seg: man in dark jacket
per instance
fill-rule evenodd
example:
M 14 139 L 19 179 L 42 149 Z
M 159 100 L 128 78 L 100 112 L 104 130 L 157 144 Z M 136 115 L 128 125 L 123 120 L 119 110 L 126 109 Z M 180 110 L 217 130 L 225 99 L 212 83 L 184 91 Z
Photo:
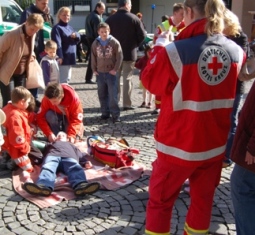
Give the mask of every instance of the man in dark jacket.
M 44 22 L 46 22 L 52 27 L 54 23 L 52 17 L 49 12 L 49 8 L 48 6 L 49 0 L 36 0 L 34 5 L 34 3 L 33 3 L 21 13 L 20 24 L 22 24 L 27 21 L 28 16 L 35 13 L 37 14 L 41 14 L 44 20 Z M 45 49 L 44 42 L 44 34 L 43 29 L 42 29 L 37 32 L 35 40 L 35 45 L 34 50 L 36 57 L 37 61 L 40 62 L 43 56 L 40 54 L 44 53 L 44 47 Z M 29 89 L 33 96 L 37 99 L 38 97 L 38 90 L 39 89 L 35 88 L 33 89 Z M 40 102 L 36 99 L 36 104 L 39 108 Z
M 255 230 L 254 216 L 255 212 L 255 111 L 254 107 L 255 97 L 255 85 L 254 83 L 247 97 L 241 112 L 238 122 L 237 130 L 235 135 L 231 154 L 231 158 L 235 163 L 234 169 L 233 169 L 231 177 L 231 192 L 232 200 L 234 208 L 235 215 L 236 229 L 236 234 L 239 235 L 253 234 Z
M 48 5 L 49 1 L 47 0 L 36 0 L 34 5 L 34 3 L 33 3 L 27 8 L 24 10 L 21 16 L 20 20 L 20 24 L 24 23 L 27 19 L 29 15 L 34 13 L 41 14 L 45 22 L 46 22 L 52 27 L 54 23 L 53 20 L 53 19 L 49 12 L 49 8 Z M 41 58 L 40 54 L 43 52 L 44 52 L 44 40 L 43 29 L 42 29 L 37 33 L 35 41 L 35 49 L 34 49 L 38 62 L 40 62 Z
M 98 2 L 95 7 L 95 10 L 89 14 L 86 18 L 85 24 L 86 36 L 87 41 L 88 49 L 87 53 L 89 54 L 88 64 L 85 79 L 85 83 L 89 84 L 93 84 L 96 83 L 92 81 L 93 74 L 91 66 L 91 55 L 90 57 L 91 50 L 91 46 L 94 40 L 98 37 L 97 28 L 97 27 L 102 20 L 102 14 L 104 13 L 105 9 L 105 4 L 102 2 Z
M 117 12 L 108 18 L 105 22 L 109 24 L 111 33 L 120 43 L 122 48 L 123 54 L 123 62 L 120 69 L 118 73 L 118 79 L 120 84 L 120 77 L 122 72 L 123 80 L 123 104 L 124 110 L 131 110 L 135 108 L 132 105 L 131 99 L 132 87 L 132 79 L 134 66 L 137 59 L 137 49 L 144 39 L 145 39 L 146 35 L 143 25 L 139 18 L 134 14 L 130 12 L 132 7 L 131 0 L 119 0 L 118 3 L 119 8 Z M 119 94 L 120 92 L 120 85 L 119 86 Z

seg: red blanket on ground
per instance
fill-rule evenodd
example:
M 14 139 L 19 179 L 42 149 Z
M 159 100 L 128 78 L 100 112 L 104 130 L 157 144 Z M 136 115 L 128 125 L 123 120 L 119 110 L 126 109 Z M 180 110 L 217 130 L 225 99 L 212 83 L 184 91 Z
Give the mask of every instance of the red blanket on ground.
M 140 178 L 143 173 L 149 176 L 150 172 L 149 171 L 145 171 L 145 167 L 141 164 L 134 161 L 134 165 L 131 167 L 126 167 L 115 169 L 109 167 L 97 161 L 92 157 L 88 157 L 87 160 L 92 162 L 93 167 L 90 169 L 84 169 L 88 182 L 92 182 L 97 181 L 101 183 L 101 189 L 108 190 L 114 190 L 124 186 L 130 184 L 134 181 Z M 75 198 L 75 195 L 67 180 L 66 174 L 58 173 L 55 183 L 55 188 L 51 196 L 47 197 L 35 196 L 28 194 L 21 186 L 26 182 L 35 182 L 40 172 L 40 166 L 34 166 L 34 173 L 29 173 L 20 169 L 13 172 L 13 186 L 15 191 L 20 195 L 29 201 L 37 205 L 38 207 L 43 208 L 55 205 L 59 203 L 63 200 L 70 200 Z M 86 145 L 81 142 L 78 146 L 82 152 L 86 152 Z

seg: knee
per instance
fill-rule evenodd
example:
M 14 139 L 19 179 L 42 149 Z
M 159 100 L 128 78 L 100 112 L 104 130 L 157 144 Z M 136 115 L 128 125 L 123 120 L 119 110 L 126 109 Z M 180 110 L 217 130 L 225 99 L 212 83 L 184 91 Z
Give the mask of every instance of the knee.
M 54 111 L 50 110 L 48 111 L 47 112 L 45 116 L 47 122 L 50 123 L 56 123 L 57 121 L 57 116 Z

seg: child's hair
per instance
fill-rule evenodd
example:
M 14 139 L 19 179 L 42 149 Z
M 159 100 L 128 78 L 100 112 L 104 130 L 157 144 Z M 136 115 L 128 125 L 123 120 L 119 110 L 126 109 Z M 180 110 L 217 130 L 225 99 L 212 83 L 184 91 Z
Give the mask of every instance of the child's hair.
M 34 96 L 31 94 L 31 98 L 28 106 L 26 110 L 28 112 L 34 112 L 36 107 L 36 104 Z
M 58 98 L 62 96 L 64 93 L 63 89 L 61 85 L 61 84 L 54 82 L 49 82 L 44 93 L 45 96 L 50 99 L 54 98 Z
M 32 95 L 31 94 L 29 90 L 22 86 L 17 86 L 19 87 L 15 87 L 13 91 L 11 93 L 11 99 L 12 103 L 16 104 L 17 103 L 21 100 L 23 99 L 26 100 L 30 98 L 31 98 Z
M 102 28 L 107 28 L 105 29 L 110 30 L 110 28 L 108 24 L 104 22 L 102 22 L 98 24 L 97 30 L 101 29 Z
M 45 49 L 57 49 L 57 43 L 55 41 L 51 40 L 47 41 L 45 45 Z
M 60 14 L 65 13 L 63 12 L 70 13 L 71 15 L 71 10 L 67 7 L 61 7 L 58 11 L 56 15 L 56 19 L 57 17 L 59 23 L 60 19 Z

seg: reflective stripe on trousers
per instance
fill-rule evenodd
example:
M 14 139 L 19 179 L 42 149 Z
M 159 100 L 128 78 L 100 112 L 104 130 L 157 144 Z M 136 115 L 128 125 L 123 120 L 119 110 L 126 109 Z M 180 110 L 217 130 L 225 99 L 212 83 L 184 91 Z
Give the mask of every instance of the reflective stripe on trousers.
M 191 226 L 190 228 L 186 222 L 184 228 L 185 233 L 183 234 L 188 235 L 208 235 L 209 230 L 197 230 L 191 228 Z
M 28 156 L 24 155 L 24 156 L 14 159 L 13 159 L 16 164 L 22 169 L 24 170 L 28 170 L 33 169 L 32 164 L 31 166 L 31 162 Z

